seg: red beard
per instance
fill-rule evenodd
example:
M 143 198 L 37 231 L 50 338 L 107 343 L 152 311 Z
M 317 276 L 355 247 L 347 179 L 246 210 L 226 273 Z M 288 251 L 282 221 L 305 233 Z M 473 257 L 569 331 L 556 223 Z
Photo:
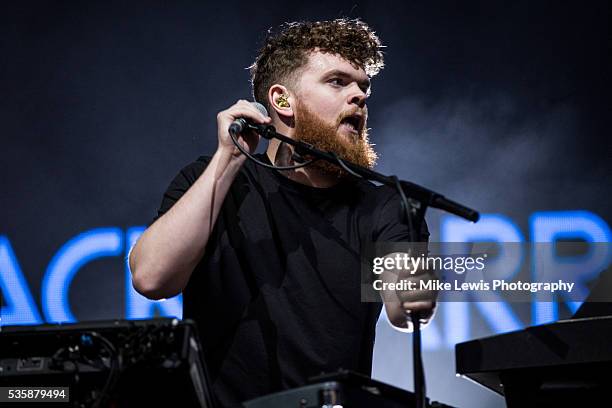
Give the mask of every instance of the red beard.
M 335 123 L 331 125 L 323 121 L 305 106 L 301 104 L 294 108 L 295 116 L 295 131 L 296 139 L 303 142 L 311 144 L 319 150 L 333 152 L 344 160 L 367 168 L 372 169 L 376 163 L 377 155 L 368 139 L 368 133 L 365 125 L 353 139 L 349 140 L 339 133 L 339 128 L 343 119 L 355 112 L 350 112 L 340 116 Z M 339 166 L 323 160 L 319 160 L 311 165 L 327 174 L 339 178 L 343 178 L 348 174 Z

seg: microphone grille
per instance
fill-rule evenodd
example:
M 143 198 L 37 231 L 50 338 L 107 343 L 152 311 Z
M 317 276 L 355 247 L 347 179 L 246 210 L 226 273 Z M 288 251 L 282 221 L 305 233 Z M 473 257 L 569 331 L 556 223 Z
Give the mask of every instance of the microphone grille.
M 251 102 L 253 106 L 265 116 L 267 117 L 268 115 L 267 108 L 266 110 L 265 106 L 258 102 Z

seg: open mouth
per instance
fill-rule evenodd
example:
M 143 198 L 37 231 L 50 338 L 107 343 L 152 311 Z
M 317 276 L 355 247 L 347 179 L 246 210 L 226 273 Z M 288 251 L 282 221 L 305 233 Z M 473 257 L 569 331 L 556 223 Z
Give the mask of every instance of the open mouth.
M 361 116 L 357 115 L 351 115 L 351 116 L 344 117 L 340 123 L 340 125 L 345 127 L 350 131 L 354 133 L 358 134 L 361 128 L 362 124 L 362 120 Z

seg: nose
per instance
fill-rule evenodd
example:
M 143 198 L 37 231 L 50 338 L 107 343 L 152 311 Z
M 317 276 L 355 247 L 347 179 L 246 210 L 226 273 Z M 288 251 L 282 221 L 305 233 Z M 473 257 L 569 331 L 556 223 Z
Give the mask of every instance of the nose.
M 366 103 L 367 95 L 356 83 L 353 83 L 353 84 L 350 91 L 349 100 L 348 99 L 349 104 L 355 104 L 362 108 L 364 107 Z

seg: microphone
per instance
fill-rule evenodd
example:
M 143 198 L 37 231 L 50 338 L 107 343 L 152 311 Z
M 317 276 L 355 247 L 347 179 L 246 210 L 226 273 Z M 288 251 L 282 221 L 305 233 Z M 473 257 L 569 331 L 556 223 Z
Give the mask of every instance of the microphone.
M 233 121 L 229 128 L 229 132 L 234 135 L 240 134 L 251 125 L 256 126 L 261 126 L 258 124 L 253 124 L 249 119 L 243 118 L 238 118 Z M 265 107 L 261 103 L 257 102 L 250 102 L 254 107 L 265 116 L 268 116 L 268 113 Z

